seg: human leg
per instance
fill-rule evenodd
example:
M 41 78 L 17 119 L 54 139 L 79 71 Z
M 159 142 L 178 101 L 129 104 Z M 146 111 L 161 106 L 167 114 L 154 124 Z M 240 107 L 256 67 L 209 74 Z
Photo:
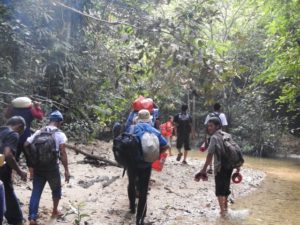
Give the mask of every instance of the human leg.
M 180 161 L 182 156 L 181 149 L 183 146 L 183 140 L 181 135 L 178 135 L 177 137 L 176 146 L 178 151 L 178 155 L 176 159 L 178 161 Z
M 227 203 L 228 197 L 230 194 L 230 182 L 232 171 L 233 170 L 227 170 L 223 168 L 221 168 L 220 172 L 217 173 L 215 177 L 216 195 L 218 199 L 220 208 L 220 213 L 223 217 L 228 209 L 228 205 Z
M 48 182 L 52 192 L 53 207 L 52 216 L 55 217 L 60 216 L 60 212 L 58 210 L 59 201 L 60 201 L 62 193 L 61 183 L 61 179 L 60 174 L 58 166 L 55 170 L 46 173 L 46 178 Z
M 5 218 L 6 218 L 8 223 L 11 224 L 18 225 L 23 224 L 23 215 L 20 207 L 19 202 L 15 194 L 11 180 L 10 179 L 4 182 L 5 196 L 6 207 Z
M 136 172 L 134 168 L 129 168 L 127 169 L 128 181 L 128 194 L 130 210 L 131 213 L 134 214 L 136 209 L 136 202 Z
M 166 137 L 167 140 L 170 147 L 168 151 L 169 151 L 169 156 L 172 156 L 171 141 L 171 137 Z
M 140 192 L 140 196 L 138 204 L 137 216 L 136 218 L 137 220 L 136 224 L 138 225 L 142 225 L 144 221 L 145 215 L 146 217 L 147 207 L 147 197 L 149 185 L 149 183 L 151 175 L 151 167 L 146 167 L 148 168 L 138 169 L 139 187 Z
M 187 136 L 185 137 L 184 137 L 183 141 L 184 145 L 184 149 L 185 149 L 184 153 L 184 157 L 183 162 L 185 164 L 187 164 L 187 160 L 188 152 L 191 150 L 190 145 L 190 141 L 188 136 Z
M 29 209 L 29 220 L 33 222 L 32 223 L 33 225 L 35 220 L 36 221 L 38 217 L 38 210 L 41 196 L 46 183 L 46 179 L 43 175 L 35 173 L 34 172 L 33 183 L 33 187 L 31 196 L 30 200 Z

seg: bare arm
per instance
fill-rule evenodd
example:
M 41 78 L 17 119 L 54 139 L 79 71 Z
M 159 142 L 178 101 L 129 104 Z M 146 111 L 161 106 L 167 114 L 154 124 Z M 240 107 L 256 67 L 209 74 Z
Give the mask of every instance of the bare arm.
M 160 153 L 163 153 L 170 149 L 171 149 L 169 145 L 165 145 L 165 146 L 160 147 Z
M 201 172 L 206 173 L 207 169 L 208 166 L 212 163 L 213 155 L 214 154 L 208 153 L 206 159 L 205 163 L 202 170 L 201 171 Z
M 68 167 L 68 158 L 67 156 L 65 144 L 61 144 L 59 147 L 60 151 L 62 166 L 63 165 L 65 172 L 65 178 L 66 182 L 69 182 L 70 176 L 69 170 Z
M 4 153 L 5 159 L 9 167 L 17 172 L 17 173 L 21 178 L 24 181 L 28 180 L 27 179 L 27 174 L 21 170 L 17 163 L 13 154 L 12 153 L 11 149 L 8 147 L 7 146 L 4 150 Z

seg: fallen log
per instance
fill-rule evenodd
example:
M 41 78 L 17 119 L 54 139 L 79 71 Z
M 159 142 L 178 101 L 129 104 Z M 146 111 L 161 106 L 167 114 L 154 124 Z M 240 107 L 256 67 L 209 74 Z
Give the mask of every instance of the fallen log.
M 72 150 L 77 153 L 79 153 L 90 158 L 104 162 L 108 164 L 109 165 L 113 166 L 120 167 L 116 162 L 109 160 L 100 156 L 97 156 L 86 152 L 73 145 L 67 144 L 66 145 L 67 148 Z

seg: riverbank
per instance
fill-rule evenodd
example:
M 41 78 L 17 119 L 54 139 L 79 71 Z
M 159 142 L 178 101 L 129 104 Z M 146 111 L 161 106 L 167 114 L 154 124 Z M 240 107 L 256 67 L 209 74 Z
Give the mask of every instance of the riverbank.
M 82 155 L 76 155 L 73 151 L 68 151 L 70 166 L 70 170 L 72 177 L 69 184 L 63 183 L 63 197 L 60 205 L 65 217 L 57 221 L 50 220 L 52 203 L 51 198 L 51 192 L 48 186 L 45 188 L 40 205 L 40 224 L 73 224 L 77 217 L 84 214 L 89 216 L 82 219 L 82 224 L 108 225 L 129 224 L 133 224 L 135 218 L 128 213 L 128 204 L 126 187 L 127 183 L 126 176 L 122 178 L 122 169 L 110 166 L 106 166 L 96 163 L 95 164 L 87 163 Z M 153 171 L 151 189 L 149 193 L 148 210 L 147 220 L 156 225 L 195 224 L 214 224 L 214 220 L 219 217 L 218 212 L 218 207 L 214 192 L 214 179 L 212 174 L 207 182 L 196 182 L 192 179 L 194 175 L 204 163 L 204 158 L 199 159 L 199 153 L 193 152 L 193 157 L 189 161 L 189 165 L 183 165 L 175 160 L 175 156 L 167 158 L 164 170 L 160 172 Z M 241 197 L 247 195 L 259 187 L 265 176 L 264 172 L 245 167 L 242 172 L 244 178 L 241 184 L 237 185 L 232 185 L 234 198 L 238 202 Z M 32 186 L 30 182 L 26 184 L 17 182 L 15 187 L 17 195 L 23 204 L 22 209 L 26 218 L 28 214 L 28 205 Z M 111 144 L 102 142 L 98 142 L 88 148 L 96 154 L 99 152 L 106 157 L 112 159 L 111 150 Z

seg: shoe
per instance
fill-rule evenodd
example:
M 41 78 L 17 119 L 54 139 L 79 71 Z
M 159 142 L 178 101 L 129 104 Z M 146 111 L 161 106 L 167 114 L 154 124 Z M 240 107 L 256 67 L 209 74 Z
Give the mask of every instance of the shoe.
M 182 153 L 179 153 L 176 159 L 178 161 L 180 161 L 182 156 Z
M 185 161 L 182 161 L 182 164 L 187 165 L 188 164 L 187 161 L 183 160 Z

